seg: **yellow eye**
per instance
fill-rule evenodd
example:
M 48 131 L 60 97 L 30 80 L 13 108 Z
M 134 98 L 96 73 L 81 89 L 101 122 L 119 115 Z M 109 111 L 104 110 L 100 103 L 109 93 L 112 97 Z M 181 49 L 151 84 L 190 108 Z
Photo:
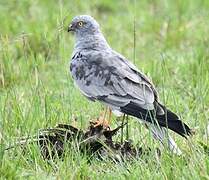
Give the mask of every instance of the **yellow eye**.
M 81 27 L 83 26 L 83 22 L 81 21 L 77 23 L 79 24 L 78 25 Z

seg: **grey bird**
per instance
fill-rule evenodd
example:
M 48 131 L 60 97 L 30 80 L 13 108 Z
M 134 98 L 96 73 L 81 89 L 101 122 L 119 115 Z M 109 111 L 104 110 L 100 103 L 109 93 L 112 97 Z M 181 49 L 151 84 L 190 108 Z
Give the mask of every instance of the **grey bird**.
M 154 136 L 156 138 L 163 144 L 166 142 L 171 150 L 178 154 L 182 153 L 173 140 L 168 134 L 168 128 L 184 137 L 192 134 L 192 130 L 187 125 L 181 121 L 177 115 L 160 103 L 158 94 L 154 86 L 147 76 L 137 69 L 135 65 L 134 65 L 123 56 L 112 49 L 107 42 L 102 33 L 99 25 L 95 19 L 88 15 L 81 15 L 74 17 L 67 30 L 75 33 L 75 45 L 70 64 L 70 71 L 76 85 L 77 85 L 84 96 L 93 101 L 100 101 L 113 111 L 133 116 L 141 120 L 146 123 Z

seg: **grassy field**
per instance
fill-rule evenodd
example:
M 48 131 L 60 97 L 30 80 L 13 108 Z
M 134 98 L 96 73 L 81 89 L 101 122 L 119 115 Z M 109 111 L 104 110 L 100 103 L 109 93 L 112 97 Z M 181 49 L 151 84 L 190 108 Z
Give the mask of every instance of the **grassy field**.
M 148 1 L 144 0 L 136 1 L 132 0 L 116 1 L 107 0 L 101 1 L 39 0 L 24 0 L 18 1 L 14 0 L 6 1 L 0 0 L 0 144 L 0 179 L 117 179 L 209 179 L 209 157 L 199 145 L 199 141 L 209 144 L 207 128 L 209 124 L 209 17 L 209 0 L 180 0 L 174 1 L 170 0 Z M 74 42 L 73 36 L 66 31 L 71 18 L 79 14 L 89 14 L 95 17 L 101 25 L 102 30 L 111 46 L 129 59 L 133 61 L 134 57 L 134 15 L 136 20 L 136 45 L 135 52 L 136 58 L 134 63 L 153 80 L 159 92 L 162 102 L 179 114 L 182 119 L 191 127 L 196 129 L 196 135 L 188 141 L 171 133 L 184 153 L 180 158 L 164 150 L 161 158 L 157 159 L 154 153 L 130 162 L 121 162 L 115 163 L 109 160 L 101 161 L 94 159 L 89 164 L 88 157 L 70 149 L 63 160 L 51 160 L 49 164 L 43 160 L 36 144 L 28 146 L 29 152 L 24 154 L 19 147 L 7 151 L 3 150 L 15 141 L 18 137 L 36 134 L 39 129 L 53 126 L 58 123 L 71 123 L 73 115 L 78 118 L 77 126 L 83 128 L 88 125 L 88 120 L 98 116 L 103 107 L 99 104 L 87 101 L 74 86 L 73 82 L 69 74 L 69 64 Z M 134 119 L 130 119 L 130 137 L 136 143 L 144 144 L 153 148 L 159 145 L 153 141 L 146 129 Z M 114 127 L 120 123 L 114 119 L 112 126 Z

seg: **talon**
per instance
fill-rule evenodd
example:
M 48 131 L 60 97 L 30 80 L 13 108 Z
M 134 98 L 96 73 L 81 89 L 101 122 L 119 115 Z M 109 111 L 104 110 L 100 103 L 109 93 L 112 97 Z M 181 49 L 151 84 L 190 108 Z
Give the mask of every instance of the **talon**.
M 110 129 L 109 122 L 106 120 L 102 118 L 104 117 L 99 117 L 99 119 L 98 117 L 96 121 L 91 121 L 90 123 L 92 124 L 94 128 L 101 126 L 105 129 Z
M 108 108 L 107 110 L 106 108 L 104 112 L 100 114 L 100 117 L 95 120 L 90 122 L 93 126 L 94 128 L 100 126 L 104 128 L 102 129 L 109 130 L 110 130 L 110 126 L 109 123 L 111 119 L 111 114 L 112 116 L 111 110 Z M 106 119 L 107 111 L 109 111 L 108 115 L 108 119 Z

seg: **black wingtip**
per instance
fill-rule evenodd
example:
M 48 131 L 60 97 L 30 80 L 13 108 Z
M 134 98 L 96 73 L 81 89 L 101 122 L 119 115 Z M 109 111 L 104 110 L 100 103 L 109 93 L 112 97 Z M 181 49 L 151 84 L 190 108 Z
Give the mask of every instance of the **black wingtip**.
M 163 127 L 167 127 L 167 128 L 172 130 L 173 131 L 186 138 L 188 137 L 186 136 L 190 136 L 194 134 L 194 130 L 190 129 L 186 124 L 181 121 L 177 115 L 168 109 L 161 105 L 162 108 L 164 109 L 165 113 L 164 115 L 156 115 L 154 111 L 149 111 L 144 109 L 140 107 L 136 104 L 132 102 L 121 108 L 121 111 L 126 114 L 128 114 L 143 120 L 153 123 L 153 119 L 156 119 L 158 124 Z
M 164 107 L 163 107 L 166 113 L 162 116 L 158 116 L 156 117 L 161 124 L 166 127 L 167 127 L 180 135 L 186 138 L 188 137 L 186 136 L 190 136 L 194 134 L 194 130 L 193 130 L 187 125 L 179 119 L 179 117 L 174 113 L 168 109 Z

